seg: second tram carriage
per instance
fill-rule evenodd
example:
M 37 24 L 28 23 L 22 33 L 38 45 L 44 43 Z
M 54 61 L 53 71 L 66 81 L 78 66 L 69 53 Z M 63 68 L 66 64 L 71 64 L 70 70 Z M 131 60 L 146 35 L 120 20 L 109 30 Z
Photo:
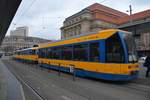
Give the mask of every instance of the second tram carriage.
M 22 62 L 33 63 L 37 64 L 38 62 L 38 54 L 37 56 L 38 47 L 32 47 L 34 48 L 30 48 L 19 50 L 18 50 L 15 52 L 14 53 L 13 57 L 14 59 Z

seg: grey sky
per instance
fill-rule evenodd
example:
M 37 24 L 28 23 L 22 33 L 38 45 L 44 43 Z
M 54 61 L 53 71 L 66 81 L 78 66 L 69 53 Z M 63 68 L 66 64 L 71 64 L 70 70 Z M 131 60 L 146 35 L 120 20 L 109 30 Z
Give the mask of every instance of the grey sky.
M 8 36 L 10 30 L 14 29 L 15 27 L 22 26 L 29 26 L 30 30 L 30 31 L 29 35 L 31 36 L 44 38 L 49 39 L 60 39 L 60 28 L 62 25 L 65 18 L 76 13 L 86 7 L 94 3 L 100 3 L 104 5 L 115 9 L 127 13 L 125 12 L 129 9 L 129 5 L 131 4 L 133 8 L 133 13 L 139 12 L 148 9 L 150 9 L 150 0 L 22 0 L 22 2 L 16 14 L 7 33 Z

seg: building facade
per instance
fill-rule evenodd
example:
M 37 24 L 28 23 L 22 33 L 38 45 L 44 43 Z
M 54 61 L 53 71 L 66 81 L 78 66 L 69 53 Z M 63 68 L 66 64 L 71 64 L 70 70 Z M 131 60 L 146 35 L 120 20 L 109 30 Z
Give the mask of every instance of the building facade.
M 51 42 L 51 40 L 44 39 L 35 37 L 30 37 L 28 36 L 29 28 L 24 26 L 25 27 L 18 27 L 14 30 L 10 31 L 10 36 L 7 36 L 4 38 L 0 48 L 1 50 L 2 51 L 6 53 L 12 53 L 13 51 L 22 49 L 27 48 L 34 47 L 32 46 L 37 45 L 41 43 Z
M 81 34 L 86 34 L 86 33 L 94 31 L 94 32 L 97 31 L 110 28 L 115 28 L 117 25 L 117 20 L 120 18 L 122 18 L 129 15 L 126 14 L 121 12 L 110 8 L 96 3 L 97 4 L 94 4 L 73 15 L 65 19 L 64 23 L 63 21 L 63 26 L 61 28 L 61 38 L 63 39 L 73 36 Z
M 30 37 L 16 36 L 6 36 L 3 41 L 1 47 L 1 51 L 6 52 L 6 53 L 9 52 L 13 52 L 13 51 L 22 49 L 27 48 L 33 47 L 34 45 L 38 45 L 40 43 L 52 42 L 49 40 L 48 40 L 40 38 L 34 37 Z
M 147 43 L 150 38 L 148 34 L 150 34 L 150 9 L 148 10 L 133 14 L 130 16 L 127 14 L 111 8 L 105 6 L 97 3 L 94 4 L 73 15 L 65 19 L 64 23 L 63 21 L 63 25 L 61 28 L 61 39 L 64 39 L 81 34 L 86 34 L 90 32 L 100 31 L 100 30 L 113 28 L 117 28 L 132 32 L 135 38 L 137 49 L 141 57 L 142 56 L 150 54 L 150 47 Z
M 20 36 L 24 37 L 28 36 L 29 28 L 26 26 L 22 26 L 24 27 L 18 27 L 14 30 L 11 30 L 10 32 L 10 36 Z
M 145 56 L 150 55 L 150 47 L 149 43 L 150 39 L 150 10 L 147 10 L 140 12 L 132 15 L 128 17 L 123 18 L 120 22 L 120 23 L 117 28 L 121 28 L 120 29 L 132 32 L 135 39 L 137 49 L 139 56 Z M 132 18 L 129 18 L 130 17 Z M 130 20 L 131 19 L 133 20 Z

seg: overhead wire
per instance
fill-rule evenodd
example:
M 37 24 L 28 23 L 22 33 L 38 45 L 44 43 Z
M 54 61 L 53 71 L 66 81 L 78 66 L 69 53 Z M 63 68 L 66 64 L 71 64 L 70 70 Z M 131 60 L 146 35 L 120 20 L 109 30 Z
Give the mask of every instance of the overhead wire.
M 32 0 L 32 1 L 29 5 L 24 11 L 18 19 L 15 24 L 20 23 L 18 22 L 22 19 L 20 18 L 23 18 L 26 13 L 30 10 L 33 5 L 37 0 Z
M 104 0 L 98 3 L 102 3 L 108 0 Z

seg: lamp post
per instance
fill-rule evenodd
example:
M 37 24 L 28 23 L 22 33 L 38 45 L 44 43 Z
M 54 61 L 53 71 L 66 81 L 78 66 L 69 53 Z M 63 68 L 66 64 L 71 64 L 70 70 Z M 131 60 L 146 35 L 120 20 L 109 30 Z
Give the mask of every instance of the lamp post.
M 130 13 L 129 17 L 130 23 L 131 25 L 132 23 L 132 7 L 133 6 L 129 5 L 129 10 L 126 11 Z

